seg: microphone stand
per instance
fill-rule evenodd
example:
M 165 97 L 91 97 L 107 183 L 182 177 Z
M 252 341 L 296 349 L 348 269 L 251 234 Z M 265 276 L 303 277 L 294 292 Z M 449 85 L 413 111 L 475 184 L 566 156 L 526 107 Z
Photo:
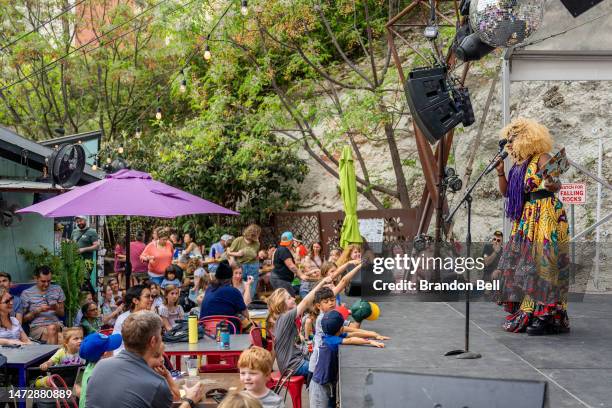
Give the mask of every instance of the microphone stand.
M 500 150 L 481 173 L 473 184 L 468 188 L 460 201 L 449 214 L 445 219 L 445 223 L 450 223 L 453 218 L 463 203 L 466 203 L 467 211 L 466 255 L 467 258 L 471 257 L 471 216 L 472 192 L 484 176 L 490 172 L 493 167 L 491 167 L 498 158 L 501 157 L 502 150 Z M 470 310 L 470 292 L 469 288 L 466 292 L 465 319 L 465 349 L 452 350 L 444 354 L 446 356 L 456 355 L 458 359 L 473 359 L 482 358 L 481 354 L 469 351 L 469 332 Z M 468 284 L 470 281 L 470 269 L 466 268 L 467 280 Z

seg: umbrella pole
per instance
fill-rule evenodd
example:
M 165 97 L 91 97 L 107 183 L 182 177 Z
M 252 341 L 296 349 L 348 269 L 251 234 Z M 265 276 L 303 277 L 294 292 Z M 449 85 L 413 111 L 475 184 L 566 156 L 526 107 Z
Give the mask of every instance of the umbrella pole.
M 125 246 L 126 250 L 125 251 L 126 256 L 125 269 L 126 289 L 129 289 L 130 285 L 131 277 L 131 272 L 132 266 L 130 260 L 130 251 L 131 221 L 130 216 L 126 216 L 126 225 Z

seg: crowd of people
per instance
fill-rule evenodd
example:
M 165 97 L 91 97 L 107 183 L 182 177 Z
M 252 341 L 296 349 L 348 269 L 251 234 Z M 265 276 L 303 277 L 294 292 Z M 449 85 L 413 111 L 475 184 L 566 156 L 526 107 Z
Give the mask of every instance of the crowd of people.
M 65 295 L 60 286 L 53 283 L 53 272 L 46 266 L 37 267 L 34 274 L 35 284 L 17 296 L 10 295 L 11 275 L 0 272 L 0 345 L 25 345 L 35 342 L 59 345 L 57 352 L 39 367 L 43 372 L 54 366 L 81 364 L 86 367 L 84 381 L 79 387 L 80 407 L 105 407 L 117 404 L 117 398 L 133 407 L 168 407 L 181 397 L 176 382 L 169 374 L 163 358 L 163 335 L 191 314 L 202 318 L 215 315 L 231 316 L 237 332 L 255 324 L 249 318 L 248 305 L 255 301 L 268 308 L 269 314 L 266 324 L 271 350 L 253 346 L 242 353 L 237 365 L 244 390 L 227 397 L 221 406 L 246 406 L 283 407 L 285 401 L 266 387 L 275 363 L 282 375 L 300 375 L 308 379 L 311 407 L 327 407 L 333 401 L 337 379 L 337 352 L 339 344 L 356 344 L 383 347 L 384 336 L 360 328 L 335 309 L 341 304 L 339 295 L 361 268 L 361 248 L 354 244 L 342 251 L 332 250 L 328 259 L 323 256 L 321 243 L 314 242 L 307 247 L 290 232 L 283 233 L 277 246 L 260 247 L 260 227 L 250 224 L 238 238 L 225 233 L 207 252 L 203 246 L 199 246 L 193 233 L 187 233 L 181 238 L 166 227 L 156 229 L 150 242 L 144 243 L 144 233 L 140 230 L 129 247 L 133 273 L 130 279 L 130 288 L 125 289 L 125 251 L 118 244 L 114 266 L 116 276 L 109 277 L 99 295 L 86 290 L 82 294 L 82 304 L 72 324 L 66 322 Z M 82 242 L 83 254 L 96 249 L 86 221 L 79 217 L 75 241 Z M 191 406 L 203 398 L 201 386 L 183 391 L 184 408 Z

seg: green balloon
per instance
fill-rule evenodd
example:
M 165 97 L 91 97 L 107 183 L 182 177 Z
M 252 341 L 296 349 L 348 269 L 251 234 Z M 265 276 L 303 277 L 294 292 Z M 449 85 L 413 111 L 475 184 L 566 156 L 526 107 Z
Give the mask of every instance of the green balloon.
M 359 323 L 371 315 L 372 311 L 371 307 L 368 301 L 360 300 L 353 304 L 351 308 L 351 315 L 355 321 L 359 322 Z

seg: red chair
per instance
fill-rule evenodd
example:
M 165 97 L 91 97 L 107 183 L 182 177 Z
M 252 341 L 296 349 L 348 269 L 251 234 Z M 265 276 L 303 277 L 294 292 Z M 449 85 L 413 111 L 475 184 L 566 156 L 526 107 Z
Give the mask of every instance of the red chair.
M 241 334 L 241 328 L 240 321 L 237 317 L 233 316 L 216 315 L 212 315 L 203 318 L 199 320 L 199 323 L 204 329 L 207 334 L 214 336 L 216 335 L 216 330 L 217 324 L 225 320 L 229 325 L 231 329 L 231 334 Z
M 255 346 L 261 347 L 266 349 L 272 353 L 272 339 L 270 333 L 268 336 L 264 345 L 264 340 L 262 330 L 260 327 L 253 327 L 250 332 L 251 339 L 251 343 Z
M 239 372 L 237 364 L 240 356 L 240 352 L 224 352 L 226 353 L 212 354 L 207 354 L 206 359 L 206 364 L 200 366 L 199 372 L 204 373 L 235 373 Z M 239 334 L 241 333 L 239 319 L 233 316 L 214 315 L 202 318 L 199 323 L 204 329 L 205 333 L 212 336 L 216 336 L 216 330 L 218 323 L 225 321 L 227 322 L 230 328 L 230 333 Z
M 69 390 L 68 386 L 64 380 L 60 375 L 56 374 L 52 374 L 49 378 L 49 382 L 51 389 L 56 390 Z M 67 398 L 57 398 L 55 402 L 56 402 L 56 408 L 78 408 L 78 404 L 75 397 L 73 396 Z
M 301 408 L 302 389 L 305 382 L 305 377 L 301 376 L 293 376 L 291 371 L 286 376 L 281 376 L 281 372 L 275 371 L 271 373 L 271 380 L 265 385 L 279 395 L 282 388 L 287 388 L 292 400 L 293 408 Z

